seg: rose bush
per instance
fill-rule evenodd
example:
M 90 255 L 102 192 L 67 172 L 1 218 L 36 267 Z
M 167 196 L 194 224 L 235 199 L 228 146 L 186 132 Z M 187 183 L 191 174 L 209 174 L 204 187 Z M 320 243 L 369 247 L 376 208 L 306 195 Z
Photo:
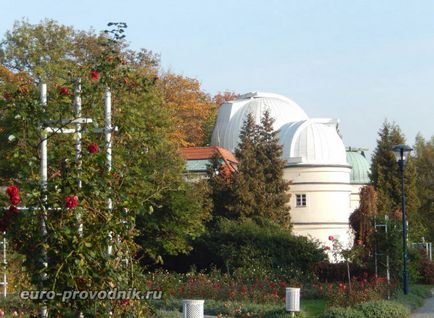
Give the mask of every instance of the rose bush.
M 2 147 L 0 151 L 0 183 L 14 185 L 8 188 L 8 199 L 1 197 L 5 206 L 12 202 L 14 208 L 8 209 L 1 220 L 1 227 L 7 229 L 11 247 L 23 256 L 22 268 L 35 289 L 60 291 L 67 290 L 95 290 L 126 289 L 141 285 L 141 276 L 136 255 L 143 255 L 157 261 L 163 252 L 180 253 L 189 250 L 189 239 L 203 232 L 203 222 L 209 215 L 200 198 L 182 178 L 183 162 L 176 153 L 176 146 L 169 139 L 172 129 L 169 112 L 161 108 L 161 100 L 155 86 L 153 55 L 127 51 L 123 36 L 125 25 L 121 23 L 111 24 L 114 28 L 100 36 L 75 32 L 65 27 L 59 27 L 51 21 L 45 25 L 35 27 L 24 23 L 18 31 L 12 32 L 2 44 L 5 52 L 12 52 L 18 44 L 35 59 L 20 60 L 20 56 L 9 54 L 3 65 L 13 67 L 20 64 L 20 71 L 13 72 L 0 65 L 0 92 L 9 98 L 0 99 L 0 126 Z M 40 188 L 38 148 L 41 141 L 41 129 L 54 126 L 75 127 L 64 122 L 76 118 L 72 105 L 75 99 L 69 88 L 77 85 L 76 78 L 81 78 L 83 117 L 92 118 L 94 126 L 82 125 L 82 145 L 103 142 L 102 135 L 95 133 L 95 126 L 104 126 L 102 97 L 107 87 L 112 91 L 113 123 L 120 126 L 113 145 L 113 164 L 111 172 L 107 170 L 106 153 L 93 146 L 87 151 L 82 151 L 79 160 L 74 160 L 74 141 L 71 135 L 48 133 L 48 183 L 45 191 Z M 147 315 L 146 303 L 131 300 L 127 305 L 112 301 L 78 301 L 67 303 L 55 299 L 46 301 L 51 316 L 63 316 L 70 312 L 89 311 L 97 317 L 107 315 L 109 308 L 116 317 L 128 316 L 143 317 Z M 39 100 L 39 86 L 41 79 L 48 84 L 48 104 L 43 107 Z M 57 49 L 56 54 L 34 47 L 42 37 Z M 135 242 L 139 234 L 148 239 L 140 246 Z M 83 38 L 91 44 L 76 51 Z M 146 226 L 137 229 L 136 220 L 139 216 Z M 17 215 L 15 208 L 18 203 L 24 209 Z M 112 254 L 107 253 L 107 245 L 112 245 Z M 22 39 L 22 32 L 34 32 Z M 20 198 L 18 186 L 25 195 Z M 110 209 L 107 204 L 109 198 L 113 204 Z M 42 58 L 38 54 L 49 54 Z M 130 78 L 125 84 L 124 77 Z M 77 185 L 80 178 L 82 187 Z

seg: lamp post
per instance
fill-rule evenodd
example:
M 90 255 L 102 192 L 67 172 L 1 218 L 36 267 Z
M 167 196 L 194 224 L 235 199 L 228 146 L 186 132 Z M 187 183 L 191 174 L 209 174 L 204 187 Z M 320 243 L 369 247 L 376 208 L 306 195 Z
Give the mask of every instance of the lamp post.
M 401 199 L 402 207 L 402 224 L 403 232 L 402 230 L 403 246 L 403 291 L 406 296 L 409 291 L 408 273 L 407 264 L 408 260 L 407 241 L 407 226 L 406 217 L 405 202 L 404 179 L 404 168 L 407 160 L 410 153 L 413 149 L 405 144 L 400 144 L 393 147 L 393 151 L 399 165 L 401 178 L 401 187 L 402 201 Z

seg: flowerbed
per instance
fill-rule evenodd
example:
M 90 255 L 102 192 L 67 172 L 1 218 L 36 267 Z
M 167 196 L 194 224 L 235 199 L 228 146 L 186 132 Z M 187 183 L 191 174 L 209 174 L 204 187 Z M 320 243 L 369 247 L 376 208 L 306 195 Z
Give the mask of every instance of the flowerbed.
M 171 273 L 164 271 L 158 271 L 148 275 L 148 279 L 146 284 L 148 289 L 160 289 L 165 291 L 167 296 L 180 299 L 187 298 L 195 298 L 219 300 L 246 301 L 257 303 L 277 303 L 282 301 L 285 297 L 285 288 L 290 286 L 289 282 L 268 277 L 256 278 L 244 277 L 240 274 L 232 275 L 223 274 L 217 271 L 213 271 L 207 274 L 201 273 L 191 273 L 183 274 Z
M 323 284 L 318 287 L 321 292 L 321 296 L 326 299 L 328 306 L 335 306 L 344 307 L 351 306 L 369 301 L 379 300 L 387 298 L 388 292 L 395 287 L 387 284 L 387 280 L 383 277 L 379 277 L 370 279 L 366 276 L 361 278 L 353 277 L 351 281 L 351 284 L 347 282 L 342 282 Z
M 156 271 L 147 275 L 146 289 L 159 289 L 165 291 L 166 297 L 181 299 L 191 298 L 260 303 L 282 303 L 285 298 L 285 287 L 301 287 L 302 298 L 325 299 L 328 306 L 350 306 L 369 301 L 385 299 L 388 293 L 388 286 L 385 278 L 381 277 L 370 279 L 366 276 L 358 278 L 354 277 L 351 281 L 351 286 L 346 282 L 303 284 L 299 282 L 290 282 L 264 275 L 258 275 L 254 277 L 253 273 L 237 272 L 233 275 L 223 274 L 216 270 L 206 274 L 194 272 L 184 274 L 172 273 L 165 271 Z

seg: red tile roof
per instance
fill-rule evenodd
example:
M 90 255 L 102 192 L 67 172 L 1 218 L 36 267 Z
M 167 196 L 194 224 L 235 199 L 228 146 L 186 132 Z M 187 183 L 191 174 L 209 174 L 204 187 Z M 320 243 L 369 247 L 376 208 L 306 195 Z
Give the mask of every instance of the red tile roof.
M 211 159 L 216 153 L 225 160 L 235 163 L 239 163 L 238 162 L 234 155 L 228 150 L 224 148 L 215 146 L 211 146 L 209 147 L 192 147 L 182 148 L 179 150 L 181 157 L 185 160 L 190 160 Z
M 217 153 L 223 160 L 225 164 L 220 168 L 224 171 L 228 169 L 230 173 L 236 172 L 236 164 L 238 164 L 238 161 L 232 153 L 228 150 L 224 148 L 215 146 L 211 146 L 209 147 L 193 147 L 181 148 L 179 151 L 181 157 L 185 160 L 199 160 L 210 159 Z

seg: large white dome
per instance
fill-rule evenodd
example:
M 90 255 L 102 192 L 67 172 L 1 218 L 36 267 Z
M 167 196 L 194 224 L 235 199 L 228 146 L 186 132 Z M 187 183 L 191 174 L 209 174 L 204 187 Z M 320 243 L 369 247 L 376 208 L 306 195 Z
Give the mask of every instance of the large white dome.
M 337 121 L 330 119 L 310 119 L 308 120 L 292 123 L 288 123 L 282 127 L 279 133 L 280 142 L 284 145 L 283 154 L 283 159 L 287 160 L 288 164 L 338 165 L 348 165 L 346 158 L 346 150 L 342 140 L 337 131 Z
M 241 128 L 249 113 L 252 114 L 256 122 L 259 123 L 262 116 L 268 110 L 271 116 L 275 120 L 273 129 L 278 130 L 284 125 L 290 122 L 300 121 L 309 119 L 306 113 L 294 102 L 283 96 L 269 93 L 253 92 L 241 96 L 236 100 L 224 103 L 220 107 L 218 114 L 216 126 L 214 129 L 211 144 L 223 147 L 232 151 L 237 147 L 239 140 L 239 136 Z

